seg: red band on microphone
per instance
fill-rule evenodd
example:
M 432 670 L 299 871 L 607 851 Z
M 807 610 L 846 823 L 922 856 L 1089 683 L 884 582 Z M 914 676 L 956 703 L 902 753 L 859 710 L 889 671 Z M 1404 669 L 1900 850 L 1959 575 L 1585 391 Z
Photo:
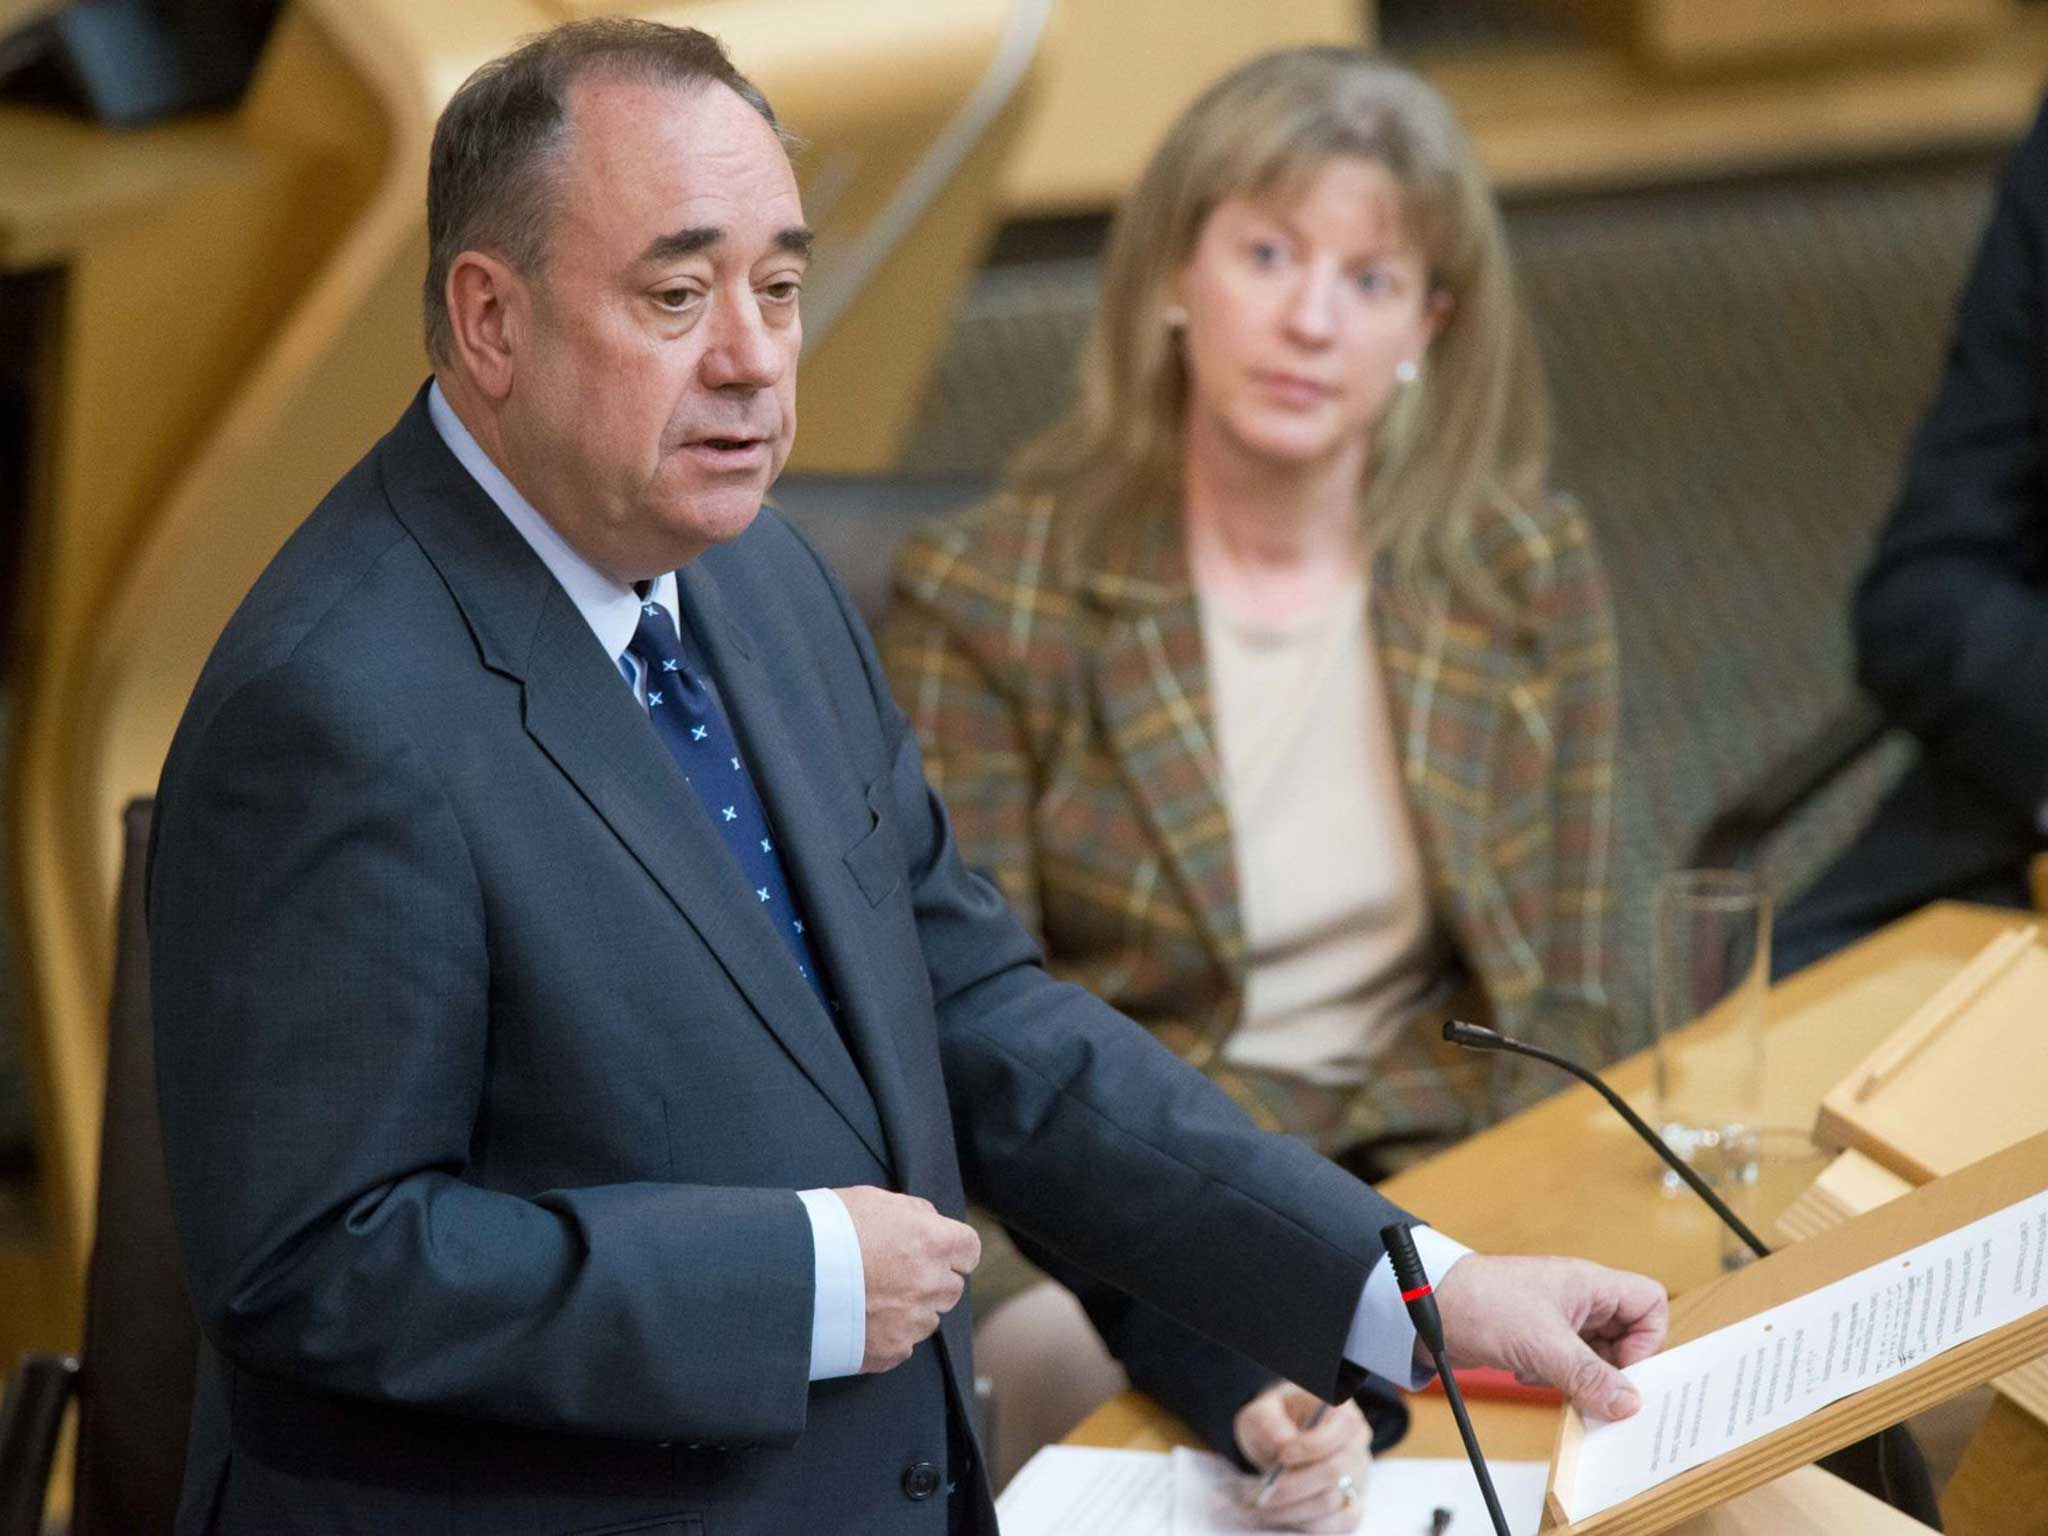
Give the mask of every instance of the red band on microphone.
M 1425 1284 L 1414 1289 L 1402 1292 L 1400 1299 L 1405 1303 L 1410 1303 L 1433 1294 L 1433 1285 Z

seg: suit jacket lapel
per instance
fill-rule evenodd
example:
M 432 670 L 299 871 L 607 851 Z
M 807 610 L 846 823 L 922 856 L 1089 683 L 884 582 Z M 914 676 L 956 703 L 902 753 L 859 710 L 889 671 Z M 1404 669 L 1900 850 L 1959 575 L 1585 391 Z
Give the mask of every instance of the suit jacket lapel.
M 1153 512 L 1127 523 L 1118 540 L 1084 561 L 1084 583 L 1093 601 L 1110 611 L 1108 631 L 1091 669 L 1094 700 L 1113 752 L 1217 962 L 1233 977 L 1242 970 L 1244 943 L 1231 831 L 1214 733 L 1198 609 L 1186 569 L 1176 519 Z
M 865 915 L 855 909 L 843 857 L 868 813 L 857 786 L 842 776 L 818 772 L 811 766 L 820 746 L 815 732 L 802 733 L 790 717 L 789 700 L 757 659 L 743 629 L 730 616 L 711 577 L 693 565 L 678 574 L 680 602 L 714 676 L 773 825 L 784 866 L 810 919 L 810 938 L 823 955 L 842 1012 L 839 1020 L 879 1117 L 877 1135 L 886 1138 L 892 1155 L 877 1154 L 915 1186 L 915 1158 L 903 1132 L 915 1122 L 911 1093 L 896 1050 L 895 1029 L 880 988 L 860 984 L 873 959 L 860 947 Z
M 876 1110 L 843 1043 L 771 927 L 728 874 L 733 863 L 676 765 L 582 617 L 537 556 L 442 444 L 426 413 L 423 394 L 386 441 L 385 479 L 392 507 L 434 562 L 477 639 L 483 665 L 523 682 L 524 728 L 630 851 L 710 949 L 749 1004 L 877 1158 L 888 1161 Z
M 822 955 L 842 1010 L 841 1021 L 893 1154 L 884 1160 L 903 1189 L 929 1194 L 942 1205 L 961 1196 L 958 1168 L 942 1114 L 934 1135 L 931 1100 L 915 1094 L 898 1049 L 900 1021 L 890 1000 L 898 994 L 878 968 L 904 962 L 896 953 L 878 955 L 863 944 L 871 923 L 844 865 L 850 845 L 871 829 L 871 812 L 856 776 L 815 766 L 830 743 L 792 717 L 797 691 L 776 684 L 703 568 L 693 564 L 678 574 L 680 603 L 721 691 L 721 697 L 762 793 L 790 879 L 811 921 L 811 937 Z M 940 1344 L 958 1401 L 972 1402 L 970 1311 L 962 1306 L 941 1319 Z
M 568 598 L 555 587 L 540 626 L 526 681 L 526 729 L 631 851 L 700 935 L 770 1030 L 878 1159 L 888 1162 L 875 1109 L 835 1028 L 799 974 L 786 948 L 737 881 L 731 858 L 674 762 Z

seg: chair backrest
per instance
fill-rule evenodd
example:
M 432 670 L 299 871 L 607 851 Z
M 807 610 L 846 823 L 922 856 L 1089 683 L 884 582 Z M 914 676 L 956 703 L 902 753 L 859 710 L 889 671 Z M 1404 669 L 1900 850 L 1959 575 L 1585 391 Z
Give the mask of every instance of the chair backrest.
M 172 1223 L 158 1105 L 143 894 L 152 802 L 138 799 L 125 811 L 123 860 L 116 924 L 116 959 L 109 1025 L 106 1107 L 102 1128 L 95 1239 L 88 1268 L 72 1536 L 107 1536 L 170 1531 L 181 1484 L 196 1363 L 198 1332 Z
M 901 541 L 919 526 L 986 497 L 994 487 L 992 479 L 964 476 L 918 478 L 898 475 L 831 475 L 790 473 L 779 479 L 769 497 L 776 510 L 810 539 L 870 625 L 876 623 L 887 603 L 889 574 Z

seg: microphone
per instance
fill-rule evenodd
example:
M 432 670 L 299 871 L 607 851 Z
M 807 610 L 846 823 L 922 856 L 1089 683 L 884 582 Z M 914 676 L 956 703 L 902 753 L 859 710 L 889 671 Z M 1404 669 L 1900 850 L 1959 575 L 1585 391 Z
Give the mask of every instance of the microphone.
M 1380 1234 L 1403 1300 L 1419 1337 L 1429 1352 L 1450 1403 L 1457 1427 L 1474 1471 L 1497 1536 L 1512 1536 L 1500 1504 L 1456 1379 L 1447 1362 L 1440 1313 L 1429 1281 L 1407 1225 L 1398 1223 L 1383 1227 Z
M 1819 1459 L 1816 1464 L 1929 1526 L 1939 1529 L 1939 1508 L 1926 1462 L 1905 1424 L 1896 1424 Z M 1545 1062 L 1593 1088 L 1659 1156 L 1759 1258 L 1768 1257 L 1770 1248 L 1741 1220 L 1697 1173 L 1593 1071 L 1550 1051 L 1509 1038 L 1486 1026 L 1451 1019 L 1442 1027 L 1445 1041 L 1473 1050 L 1507 1052 Z
M 1446 1041 L 1472 1050 L 1505 1052 L 1543 1061 L 1593 1088 L 1687 1185 L 1713 1210 L 1720 1220 L 1760 1258 L 1769 1256 L 1770 1249 L 1693 1168 L 1668 1145 L 1638 1114 L 1594 1072 L 1552 1052 L 1506 1037 L 1490 1027 L 1451 1019 L 1444 1024 L 1443 1036 Z

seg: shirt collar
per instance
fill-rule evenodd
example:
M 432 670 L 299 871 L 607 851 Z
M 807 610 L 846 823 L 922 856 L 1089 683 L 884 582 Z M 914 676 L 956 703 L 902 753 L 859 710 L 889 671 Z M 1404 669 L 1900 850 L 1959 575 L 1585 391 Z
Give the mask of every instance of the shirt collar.
M 444 443 L 544 563 L 595 634 L 607 655 L 615 660 L 626 651 L 639 624 L 643 600 L 631 585 L 621 583 L 588 562 L 563 539 L 550 522 L 529 502 L 482 449 L 448 403 L 436 379 L 428 388 L 428 414 Z M 677 612 L 677 581 L 672 571 L 655 580 L 646 600 L 663 604 L 673 620 Z

